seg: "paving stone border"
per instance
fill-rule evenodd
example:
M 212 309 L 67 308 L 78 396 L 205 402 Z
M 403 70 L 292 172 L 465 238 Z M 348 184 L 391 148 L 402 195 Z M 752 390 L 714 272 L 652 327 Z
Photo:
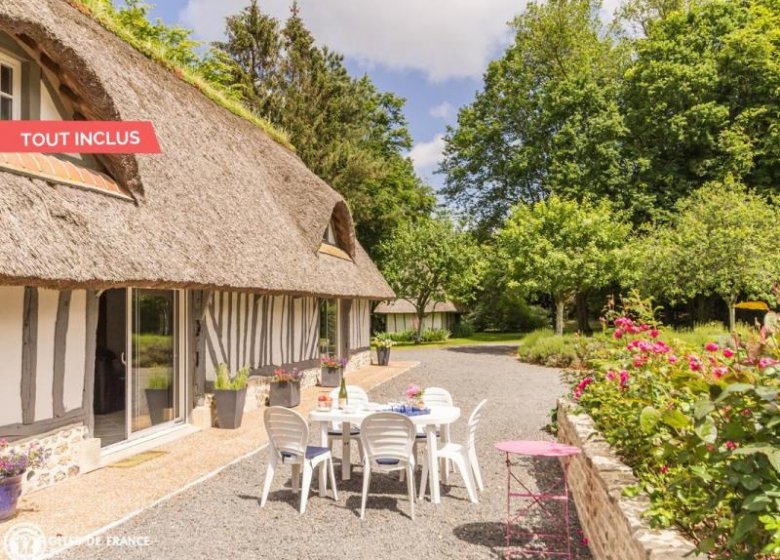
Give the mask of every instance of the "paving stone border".
M 695 546 L 677 531 L 652 529 L 642 516 L 649 504 L 649 498 L 643 494 L 633 497 L 623 496 L 623 489 L 638 482 L 631 469 L 620 460 L 598 431 L 591 417 L 584 413 L 576 413 L 574 404 L 565 399 L 559 399 L 557 408 L 558 434 L 559 441 L 582 448 L 582 453 L 572 459 L 568 472 L 569 486 L 574 498 L 583 530 L 594 558 L 601 560 L 704 560 L 706 556 L 694 553 Z

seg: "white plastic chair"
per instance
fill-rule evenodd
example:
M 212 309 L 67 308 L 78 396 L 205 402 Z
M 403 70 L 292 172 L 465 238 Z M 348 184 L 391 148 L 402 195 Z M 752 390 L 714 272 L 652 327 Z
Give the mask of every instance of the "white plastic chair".
M 467 441 L 465 445 L 453 443 L 447 443 L 437 450 L 438 458 L 445 458 L 451 460 L 457 467 L 463 479 L 471 502 L 478 503 L 475 488 L 475 482 L 480 491 L 484 489 L 476 451 L 476 432 L 481 415 L 481 409 L 488 400 L 484 399 L 476 406 L 469 418 L 467 432 Z M 428 462 L 423 460 L 423 468 L 419 499 L 423 499 L 427 488 Z
M 443 388 L 437 387 L 427 387 L 423 393 L 422 400 L 427 407 L 444 406 L 453 406 L 453 399 L 450 392 Z M 444 443 L 451 441 L 450 425 L 445 425 L 441 430 L 441 438 Z M 450 464 L 448 460 L 442 460 L 443 479 L 446 482 L 451 469 Z M 417 435 L 421 439 L 426 437 L 424 432 Z
M 302 515 L 305 511 L 314 469 L 328 467 L 334 500 L 338 499 L 332 456 L 329 448 L 308 445 L 309 429 L 305 418 L 295 411 L 282 407 L 268 407 L 264 412 L 265 428 L 270 441 L 271 455 L 268 465 L 261 500 L 261 507 L 265 506 L 277 465 L 292 465 L 292 492 L 297 493 L 301 466 L 303 469 L 302 491 L 299 511 Z
M 369 403 L 369 398 L 367 392 L 360 387 L 352 385 L 347 385 L 348 403 L 351 405 L 355 404 L 362 405 Z M 342 426 L 341 422 L 332 422 L 328 432 L 328 446 L 332 449 L 333 441 L 339 441 L 343 438 Z M 352 426 L 350 430 L 350 438 L 356 440 L 358 444 L 359 453 L 361 458 L 363 457 L 362 446 L 360 440 L 360 431 L 358 427 Z M 338 401 L 339 388 L 335 388 L 330 393 L 331 400 Z
M 371 471 L 386 473 L 400 471 L 406 474 L 407 486 L 410 504 L 411 518 L 415 519 L 415 494 L 413 470 L 414 466 L 414 458 L 412 454 L 412 448 L 415 440 L 416 428 L 413 422 L 407 417 L 397 413 L 387 412 L 379 412 L 368 415 L 361 424 L 361 438 L 364 451 L 365 449 L 362 501 L 360 518 L 364 518 L 370 482 Z

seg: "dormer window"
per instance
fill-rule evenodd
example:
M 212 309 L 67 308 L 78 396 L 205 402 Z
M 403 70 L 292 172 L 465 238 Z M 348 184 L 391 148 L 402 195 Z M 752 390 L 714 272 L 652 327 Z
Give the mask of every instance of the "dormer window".
M 0 120 L 17 120 L 21 118 L 21 62 L 1 52 L 0 53 Z

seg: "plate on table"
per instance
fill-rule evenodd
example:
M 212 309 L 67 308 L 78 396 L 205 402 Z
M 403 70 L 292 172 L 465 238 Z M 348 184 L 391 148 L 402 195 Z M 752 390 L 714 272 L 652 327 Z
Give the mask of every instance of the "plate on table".
M 386 405 L 379 403 L 370 402 L 365 404 L 366 410 L 371 411 L 373 412 L 382 410 L 388 407 Z
M 357 412 L 361 409 L 360 405 L 356 404 L 347 404 L 343 406 L 343 411 L 347 413 L 352 413 Z

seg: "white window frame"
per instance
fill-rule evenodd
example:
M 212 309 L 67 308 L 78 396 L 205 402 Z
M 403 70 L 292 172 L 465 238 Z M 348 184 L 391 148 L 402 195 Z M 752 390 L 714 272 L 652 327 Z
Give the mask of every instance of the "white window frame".
M 12 120 L 21 120 L 22 98 L 21 76 L 22 72 L 22 61 L 8 54 L 6 51 L 0 50 L 0 63 L 12 69 L 12 92 L 11 96 L 12 102 Z M 0 97 L 9 97 L 6 93 L 0 92 Z

